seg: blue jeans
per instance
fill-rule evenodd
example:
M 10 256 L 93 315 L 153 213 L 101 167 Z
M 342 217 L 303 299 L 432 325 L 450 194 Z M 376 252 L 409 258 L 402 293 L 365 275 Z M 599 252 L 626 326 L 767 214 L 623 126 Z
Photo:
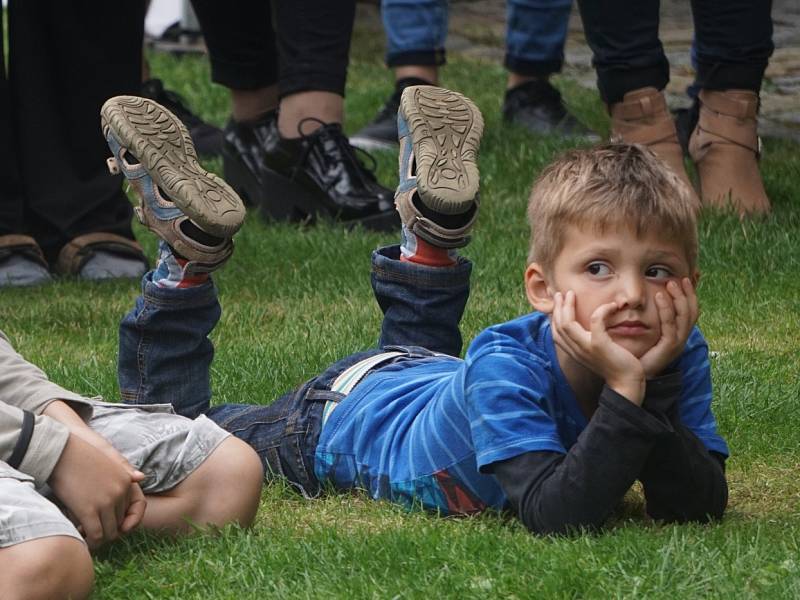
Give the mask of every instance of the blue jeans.
M 378 346 L 373 349 L 347 356 L 293 391 L 286 393 L 270 405 L 229 404 L 210 407 L 211 392 L 209 371 L 213 355 L 213 346 L 207 336 L 218 321 L 221 311 L 213 283 L 186 289 L 159 288 L 153 283 L 149 272 L 143 279 L 142 294 L 121 322 L 118 374 L 121 393 L 125 402 L 137 404 L 171 403 L 178 414 L 193 417 L 203 413 L 236 436 L 250 444 L 260 455 L 268 477 L 283 476 L 307 497 L 319 493 L 319 484 L 314 475 L 314 454 L 322 426 L 322 411 L 327 400 L 341 400 L 341 396 L 329 388 L 341 372 L 356 362 L 387 349 L 402 350 L 406 360 L 436 352 L 457 356 L 463 347 L 459 324 L 468 298 L 471 263 L 462 257 L 454 267 L 429 267 L 400 261 L 398 245 L 377 250 L 373 255 L 372 284 L 375 295 L 384 315 Z
M 505 66 L 511 71 L 522 75 L 543 76 L 560 71 L 563 64 L 564 48 L 572 0 L 508 0 Z M 445 43 L 447 35 L 448 13 L 448 4 L 446 0 L 382 0 L 381 9 L 384 27 L 387 38 L 386 64 L 391 67 L 407 65 L 440 65 L 445 63 Z

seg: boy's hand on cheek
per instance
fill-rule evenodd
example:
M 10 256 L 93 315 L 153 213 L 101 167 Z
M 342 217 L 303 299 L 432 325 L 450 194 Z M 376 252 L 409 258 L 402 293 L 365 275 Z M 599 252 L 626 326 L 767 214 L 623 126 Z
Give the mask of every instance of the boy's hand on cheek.
M 684 348 L 689 335 L 698 318 L 699 312 L 697 297 L 692 284 L 688 278 L 684 278 L 679 282 L 671 281 L 666 284 L 666 292 L 660 292 L 656 295 L 656 299 L 661 329 L 661 336 L 657 343 L 642 356 L 640 360 L 647 378 L 651 378 L 661 374 L 669 364 L 679 357 Z
M 612 340 L 607 331 L 607 320 L 619 310 L 616 303 L 605 304 L 598 307 L 591 316 L 589 332 L 575 320 L 575 293 L 569 290 L 564 296 L 559 292 L 555 294 L 553 315 L 551 319 L 554 341 L 571 357 L 603 378 L 609 387 L 635 404 L 640 405 L 643 399 L 645 384 L 645 374 L 642 364 L 634 355 Z

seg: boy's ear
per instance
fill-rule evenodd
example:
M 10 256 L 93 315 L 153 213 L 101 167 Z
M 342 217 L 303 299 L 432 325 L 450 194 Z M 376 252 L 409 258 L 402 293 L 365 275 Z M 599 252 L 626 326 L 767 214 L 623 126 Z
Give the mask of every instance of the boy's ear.
M 544 269 L 537 263 L 531 263 L 526 269 L 524 278 L 526 293 L 529 302 L 534 309 L 540 312 L 547 314 L 552 313 L 554 307 L 553 294 L 546 277 Z
M 701 278 L 701 274 L 699 270 L 695 270 L 691 278 L 692 285 L 695 290 L 697 290 L 698 285 Z

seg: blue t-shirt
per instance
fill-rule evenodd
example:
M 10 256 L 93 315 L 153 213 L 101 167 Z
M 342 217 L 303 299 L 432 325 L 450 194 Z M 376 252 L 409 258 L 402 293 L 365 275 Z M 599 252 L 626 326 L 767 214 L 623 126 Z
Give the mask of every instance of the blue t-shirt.
M 558 364 L 547 315 L 533 313 L 489 328 L 478 335 L 470 345 L 464 360 L 439 356 L 398 362 L 371 373 L 337 406 L 322 429 L 315 457 L 315 472 L 320 481 L 329 482 L 339 489 L 364 488 L 374 499 L 386 499 L 409 506 L 419 505 L 446 514 L 469 514 L 491 507 L 503 509 L 508 499 L 494 477 L 485 471 L 488 465 L 531 451 L 567 452 L 588 424 Z M 682 391 L 679 403 L 680 420 L 711 450 L 728 455 L 726 443 L 720 436 L 710 407 L 712 395 L 707 343 L 695 327 L 677 364 L 682 374 Z

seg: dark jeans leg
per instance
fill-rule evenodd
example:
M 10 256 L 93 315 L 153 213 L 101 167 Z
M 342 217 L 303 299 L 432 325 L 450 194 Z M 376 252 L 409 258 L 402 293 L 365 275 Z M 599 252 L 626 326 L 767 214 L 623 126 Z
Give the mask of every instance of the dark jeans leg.
M 104 101 L 113 95 L 138 93 L 141 85 L 141 50 L 144 14 L 144 2 L 74 2 L 11 0 L 8 10 L 9 52 L 9 78 L 17 129 L 16 143 L 26 202 L 28 228 L 52 261 L 63 243 L 84 233 L 107 232 L 133 238 L 131 229 L 132 207 L 121 189 L 122 175 L 110 176 L 104 162 L 110 154 L 99 125 L 99 110 Z
M 429 267 L 399 260 L 399 246 L 390 246 L 373 252 L 372 283 L 375 296 L 384 314 L 379 346 L 419 346 L 435 352 L 456 356 L 461 353 L 462 341 L 459 325 L 469 294 L 469 282 L 472 264 L 462 257 L 454 267 Z
M 697 71 L 697 85 L 711 90 L 746 89 L 759 92 L 768 61 L 773 51 L 771 10 L 772 0 L 692 0 L 692 7 L 695 24 L 695 40 L 694 55 Z
M 572 0 L 507 0 L 507 20 L 505 65 L 508 70 L 521 75 L 541 77 L 560 72 L 563 64 L 565 43 Z
M 448 3 L 444 0 L 381 0 L 381 15 L 387 40 L 386 61 L 388 67 L 412 65 L 442 66 L 446 60 L 445 44 L 448 26 Z
M 659 17 L 659 0 L 605 0 L 601 2 L 596 0 L 578 0 L 587 41 L 594 54 L 593 62 L 597 72 L 599 93 L 604 101 L 609 104 L 621 101 L 627 92 L 647 86 L 663 89 L 669 80 L 669 66 L 658 35 Z
M 179 289 L 160 288 L 153 283 L 151 271 L 143 277 L 141 296 L 137 298 L 134 308 L 124 317 L 120 325 L 118 375 L 121 396 L 124 402 L 136 404 L 171 404 L 177 413 L 192 419 L 208 409 L 211 396 L 210 367 L 215 349 L 207 337 L 220 318 L 221 311 L 215 286 L 211 281 L 198 287 Z

